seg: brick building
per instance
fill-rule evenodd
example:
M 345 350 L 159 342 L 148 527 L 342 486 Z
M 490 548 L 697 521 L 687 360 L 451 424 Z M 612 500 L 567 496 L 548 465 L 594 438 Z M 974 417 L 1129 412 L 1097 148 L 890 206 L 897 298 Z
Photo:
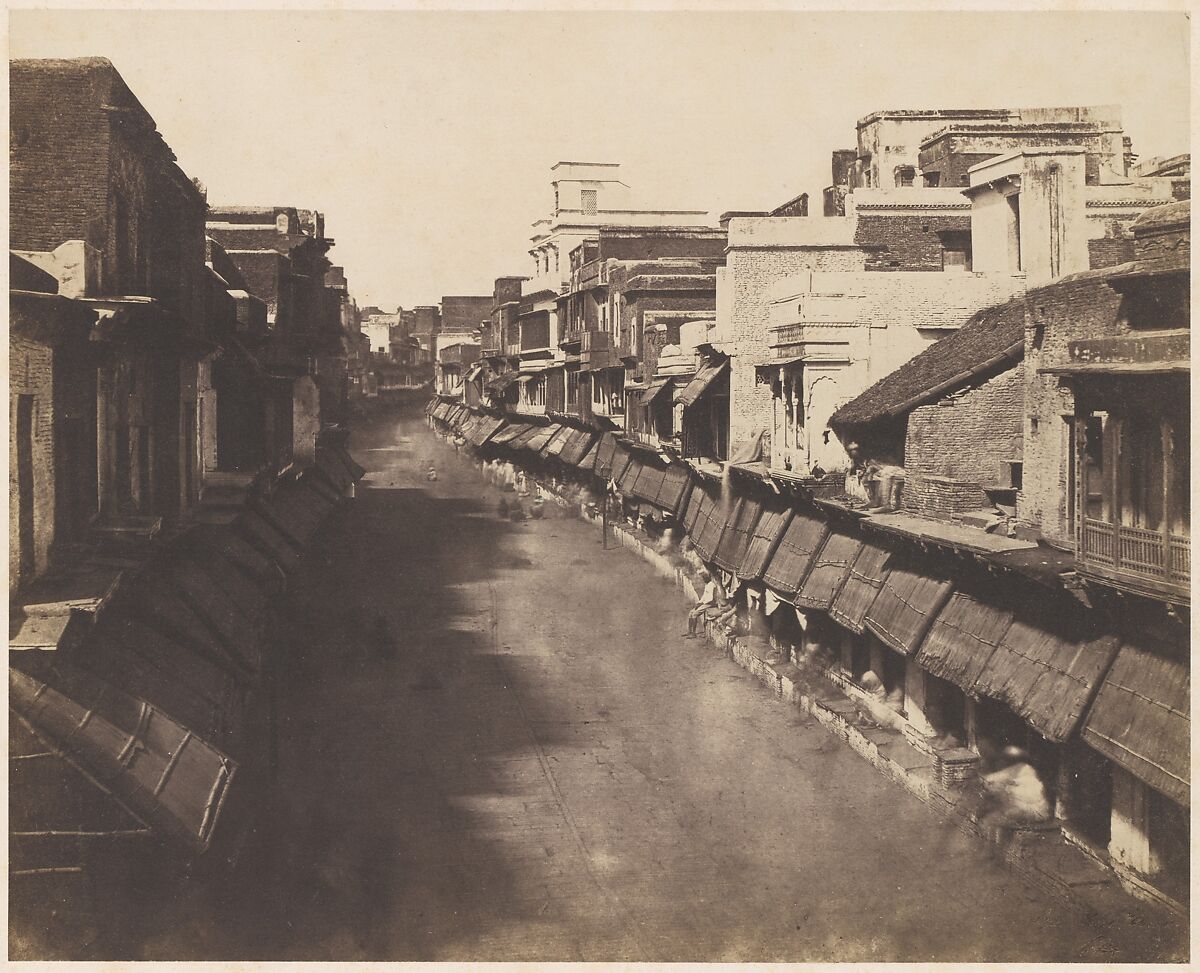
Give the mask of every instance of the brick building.
M 12 169 L 11 247 L 60 280 L 60 294 L 90 301 L 103 319 L 95 337 L 108 352 L 98 374 L 99 510 L 106 522 L 124 527 L 179 520 L 199 500 L 201 417 L 196 394 L 209 334 L 204 314 L 206 286 L 203 191 L 180 170 L 151 118 L 106 59 L 90 58 L 74 60 L 15 61 L 10 64 Z
M 974 311 L 1057 277 L 1126 261 L 1132 245 L 1127 228 L 1141 212 L 1168 199 L 1177 188 L 1168 176 L 1130 176 L 1119 110 L 1109 109 L 878 112 L 859 121 L 858 149 L 835 151 L 823 219 L 730 215 L 729 262 L 719 278 L 717 346 L 732 357 L 730 441 L 737 444 L 766 430 L 768 463 L 774 471 L 796 474 L 841 468 L 845 459 L 830 435 L 828 416 L 862 390 L 964 322 Z
M 15 255 L 10 258 L 10 332 L 9 355 L 10 429 L 10 531 L 9 596 L 48 568 L 53 550 L 82 538 L 97 509 L 96 474 L 96 364 L 88 338 L 98 313 L 87 304 L 58 295 L 58 280 Z
M 830 421 L 844 442 L 857 441 L 863 460 L 880 457 L 903 468 L 902 515 L 891 516 L 893 531 L 915 547 L 940 530 L 932 522 L 953 523 L 965 545 L 1003 535 L 1042 545 L 1056 601 L 1082 600 L 1090 622 L 1120 641 L 1108 678 L 1094 683 L 1095 701 L 1076 738 L 1046 759 L 1058 771 L 1061 826 L 1076 842 L 1115 868 L 1124 881 L 1148 895 L 1182 896 L 1188 843 L 1185 821 L 1188 798 L 1186 702 L 1189 684 L 1186 617 L 1190 584 L 1188 364 L 1189 205 L 1185 200 L 1149 210 L 1132 225 L 1134 260 L 1067 276 L 984 312 L 840 409 Z M 1009 570 L 1021 574 L 1023 558 L 1014 554 Z M 1018 624 L 1028 606 L 1013 607 Z

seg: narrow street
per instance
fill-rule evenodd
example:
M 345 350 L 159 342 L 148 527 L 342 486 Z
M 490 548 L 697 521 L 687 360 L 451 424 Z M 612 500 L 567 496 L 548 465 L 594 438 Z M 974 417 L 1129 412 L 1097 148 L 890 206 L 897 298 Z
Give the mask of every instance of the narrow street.
M 708 647 L 679 638 L 685 608 L 678 592 L 625 550 L 602 550 L 599 532 L 585 521 L 554 519 L 513 524 L 496 516 L 497 491 L 415 416 L 360 422 L 351 446 L 368 473 L 291 595 L 294 648 L 281 698 L 281 805 L 267 819 L 233 889 L 209 890 L 168 908 L 130 951 L 141 958 L 495 960 L 1093 960 L 1126 958 L 1055 901 L 1026 885 L 796 710 L 774 703 L 754 679 Z M 381 658 L 379 618 L 385 620 L 396 654 Z M 423 476 L 430 459 L 440 472 L 436 483 Z

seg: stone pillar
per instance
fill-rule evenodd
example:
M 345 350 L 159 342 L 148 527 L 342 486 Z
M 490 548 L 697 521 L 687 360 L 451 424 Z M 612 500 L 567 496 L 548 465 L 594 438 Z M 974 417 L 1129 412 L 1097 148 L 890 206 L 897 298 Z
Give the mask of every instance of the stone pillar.
M 905 658 L 905 707 L 908 723 L 919 733 L 925 736 L 933 736 L 937 733 L 930 721 L 927 707 L 926 674 L 912 658 Z
M 1112 770 L 1112 804 L 1109 852 L 1114 860 L 1141 874 L 1151 875 L 1159 870 L 1160 865 L 1151 847 L 1150 836 L 1150 795 L 1147 786 L 1120 766 L 1114 764 Z

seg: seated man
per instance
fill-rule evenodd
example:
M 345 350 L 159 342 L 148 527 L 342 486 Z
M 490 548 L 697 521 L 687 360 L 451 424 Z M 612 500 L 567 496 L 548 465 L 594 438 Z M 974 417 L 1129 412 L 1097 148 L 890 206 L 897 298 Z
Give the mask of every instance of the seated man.
M 695 638 L 698 634 L 697 630 L 701 622 L 707 615 L 709 611 L 717 609 L 719 605 L 717 587 L 715 582 L 710 573 L 704 568 L 700 573 L 700 579 L 705 583 L 698 602 L 688 613 L 688 631 L 681 637 L 688 638 Z

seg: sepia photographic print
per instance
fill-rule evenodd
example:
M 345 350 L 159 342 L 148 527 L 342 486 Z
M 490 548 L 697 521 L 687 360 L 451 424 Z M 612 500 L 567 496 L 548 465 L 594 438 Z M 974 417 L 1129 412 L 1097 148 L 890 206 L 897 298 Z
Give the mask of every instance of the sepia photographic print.
M 9 956 L 10 960 L 1186 963 L 1190 957 L 1190 20 L 1187 10 L 870 10 L 704 3 L 513 8 L 19 9 L 9 10 Z

